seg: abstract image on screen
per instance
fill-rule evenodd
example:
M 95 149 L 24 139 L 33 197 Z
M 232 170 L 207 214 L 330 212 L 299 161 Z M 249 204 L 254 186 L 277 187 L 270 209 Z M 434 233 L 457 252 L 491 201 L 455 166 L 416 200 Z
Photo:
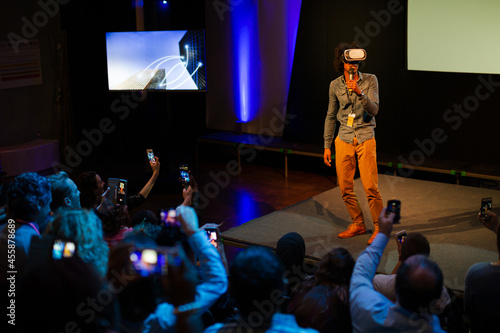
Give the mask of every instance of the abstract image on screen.
M 204 30 L 187 30 L 177 31 L 150 31 L 128 32 L 114 32 L 106 34 L 107 61 L 108 71 L 108 85 L 110 90 L 206 90 L 205 69 L 205 57 Z

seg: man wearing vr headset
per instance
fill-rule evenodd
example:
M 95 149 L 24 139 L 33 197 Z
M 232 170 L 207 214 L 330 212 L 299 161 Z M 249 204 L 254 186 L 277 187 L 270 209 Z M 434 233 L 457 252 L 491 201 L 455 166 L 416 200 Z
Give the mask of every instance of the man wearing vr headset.
M 341 43 L 336 47 L 334 64 L 335 70 L 343 75 L 332 81 L 329 88 L 329 104 L 324 126 L 324 162 L 327 166 L 331 166 L 331 146 L 335 131 L 337 119 L 340 124 L 338 135 L 335 141 L 335 160 L 338 183 L 342 196 L 350 215 L 352 221 L 347 230 L 339 234 L 338 238 L 348 238 L 366 233 L 364 218 L 354 191 L 354 177 L 356 169 L 356 159 L 359 164 L 360 175 L 368 201 L 374 227 L 374 231 L 368 242 L 370 245 L 378 232 L 378 218 L 383 208 L 383 203 L 378 188 L 378 175 L 376 157 L 375 126 L 375 120 L 379 107 L 379 94 L 377 77 L 372 74 L 362 73 L 358 71 L 364 59 L 366 59 L 366 51 L 362 49 L 355 43 L 350 44 Z

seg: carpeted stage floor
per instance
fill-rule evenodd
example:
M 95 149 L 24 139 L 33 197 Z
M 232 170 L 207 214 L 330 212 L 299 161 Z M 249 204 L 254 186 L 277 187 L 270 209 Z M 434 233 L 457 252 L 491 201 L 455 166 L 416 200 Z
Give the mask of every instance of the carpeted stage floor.
M 431 258 L 437 262 L 443 271 L 446 285 L 455 290 L 463 291 L 466 272 L 471 265 L 477 262 L 498 260 L 495 235 L 484 227 L 476 218 L 482 197 L 493 197 L 493 211 L 499 214 L 500 191 L 479 188 L 425 181 L 385 175 L 379 175 L 379 188 L 385 204 L 390 199 L 398 199 L 402 201 L 401 223 L 394 226 L 393 235 L 401 230 L 422 232 L 431 242 Z M 358 177 L 355 181 L 355 190 L 365 216 L 365 222 L 369 230 L 367 234 L 348 239 L 340 239 L 336 235 L 345 229 L 351 220 L 341 197 L 338 187 L 315 196 L 286 208 L 247 222 L 240 226 L 228 230 L 221 235 L 226 239 L 237 242 L 258 244 L 275 248 L 278 238 L 291 231 L 297 232 L 304 237 L 306 244 L 306 255 L 319 259 L 332 248 L 340 246 L 349 250 L 355 258 L 365 249 L 373 227 L 367 201 L 363 191 L 361 180 Z M 390 240 L 377 271 L 389 274 L 398 260 L 397 250 L 395 240 Z

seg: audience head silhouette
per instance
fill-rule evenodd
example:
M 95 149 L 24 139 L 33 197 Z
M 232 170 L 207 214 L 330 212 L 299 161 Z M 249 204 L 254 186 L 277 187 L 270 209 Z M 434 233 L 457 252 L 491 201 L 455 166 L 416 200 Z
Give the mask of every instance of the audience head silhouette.
M 432 261 L 425 255 L 415 255 L 408 258 L 401 266 L 398 271 L 396 278 L 396 292 L 398 301 L 402 307 L 410 311 L 419 313 L 427 310 L 433 306 L 433 301 L 439 300 L 442 291 L 443 283 L 443 275 L 441 270 L 436 263 Z

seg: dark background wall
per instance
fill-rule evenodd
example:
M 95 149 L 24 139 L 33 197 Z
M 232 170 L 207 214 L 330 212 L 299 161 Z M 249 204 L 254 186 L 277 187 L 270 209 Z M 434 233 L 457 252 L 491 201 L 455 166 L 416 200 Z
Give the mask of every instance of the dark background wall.
M 380 91 L 380 111 L 376 118 L 377 124 L 376 135 L 379 160 L 423 166 L 432 166 L 473 170 L 485 169 L 493 172 L 500 163 L 500 156 L 493 147 L 499 139 L 498 128 L 500 97 L 500 75 L 407 71 L 406 66 L 406 34 L 407 6 L 406 1 L 385 0 L 367 1 L 344 1 L 312 0 L 303 1 L 302 5 L 293 70 L 288 102 L 288 113 L 297 117 L 285 130 L 284 138 L 294 141 L 323 144 L 323 126 L 328 104 L 328 92 L 329 82 L 339 76 L 333 69 L 333 57 L 335 46 L 342 42 L 356 41 L 367 50 L 368 57 L 361 71 L 377 74 Z M 461 105 L 463 110 L 460 114 L 452 111 Z M 483 82 L 494 81 L 493 87 Z
M 13 145 L 33 139 L 39 132 L 43 138 L 62 139 L 54 128 L 59 125 L 70 130 L 62 142 L 62 166 L 71 169 L 101 157 L 116 156 L 125 161 L 143 157 L 145 148 L 154 148 L 158 155 L 163 157 L 162 169 L 175 168 L 179 161 L 192 163 L 197 137 L 207 132 L 207 118 L 213 123 L 224 121 L 220 116 L 212 114 L 206 102 L 210 92 L 219 94 L 212 98 L 215 104 L 226 105 L 222 98 L 230 100 L 231 88 L 224 83 L 233 71 L 226 61 L 231 10 L 225 12 L 227 19 L 221 20 L 214 4 L 219 3 L 211 0 L 170 0 L 168 9 L 158 1 L 144 0 L 145 30 L 178 29 L 207 29 L 207 70 L 208 92 L 180 92 L 133 94 L 108 91 L 106 64 L 105 31 L 136 31 L 135 12 L 131 1 L 110 0 L 106 1 L 63 1 L 56 12 L 34 37 L 40 40 L 44 85 L 0 90 L 0 145 Z M 368 51 L 368 58 L 362 71 L 377 74 L 380 86 L 380 113 L 377 117 L 377 136 L 379 160 L 425 165 L 444 163 L 452 168 L 486 168 L 493 172 L 500 163 L 500 156 L 495 148 L 498 139 L 499 75 L 406 71 L 406 1 L 386 0 L 357 1 L 303 0 L 287 108 L 291 120 L 284 133 L 284 139 L 322 145 L 323 126 L 328 102 L 328 84 L 339 75 L 333 68 L 333 51 L 338 42 L 358 40 Z M 0 30 L 5 41 L 10 31 L 21 33 L 23 16 L 29 20 L 42 9 L 36 0 L 17 2 L 0 0 L 1 11 Z M 67 84 L 63 97 L 68 103 L 70 122 L 58 123 L 57 109 L 59 76 L 65 76 Z M 58 68 L 57 52 L 60 40 L 67 44 L 65 52 L 67 67 Z M 270 36 L 280 32 L 270 26 L 265 32 Z M 461 115 L 452 110 L 462 107 Z M 263 52 L 260 59 L 269 59 Z M 273 77 L 273 73 L 266 73 L 265 77 Z M 223 110 L 230 115 L 233 110 Z
M 300 14 L 301 0 L 236 0 L 206 0 L 207 62 L 208 87 L 207 92 L 207 128 L 227 131 L 236 131 L 236 121 L 242 121 L 242 132 L 257 134 L 264 132 L 269 135 L 281 136 L 283 131 L 282 119 L 286 111 L 285 105 L 287 100 L 297 29 L 298 18 Z M 239 92 L 244 85 L 246 94 Z
M 23 32 L 30 36 L 30 39 L 39 39 L 42 76 L 42 84 L 30 86 L 5 89 L 0 89 L 0 146 L 14 145 L 32 140 L 39 135 L 45 138 L 51 138 L 56 135 L 52 122 L 56 109 L 58 67 L 57 62 L 57 46 L 61 39 L 61 27 L 58 13 L 52 18 L 45 14 L 46 20 L 36 14 L 42 10 L 36 1 L 16 1 L 0 0 L 0 41 L 9 41 L 9 36 L 17 36 L 21 39 L 25 38 Z M 40 27 L 33 25 L 33 16 L 39 17 Z M 13 37 L 15 42 L 19 39 Z
M 145 148 L 154 148 L 158 156 L 162 156 L 162 169 L 166 170 L 171 165 L 178 165 L 178 161 L 193 162 L 196 137 L 204 133 L 206 113 L 205 92 L 170 92 L 141 94 L 108 91 L 107 76 L 105 33 L 116 31 L 133 31 L 137 29 L 134 1 L 113 0 L 101 1 L 43 1 L 29 0 L 17 2 L 0 0 L 0 24 L 1 40 L 8 40 L 11 31 L 22 37 L 39 39 L 43 84 L 0 90 L 0 146 L 16 145 L 35 139 L 38 135 L 46 139 L 58 139 L 61 144 L 61 162 L 56 168 L 71 171 L 102 157 L 116 156 L 124 161 L 145 157 Z M 144 0 L 144 26 L 145 30 L 188 29 L 205 29 L 205 0 L 169 0 L 166 6 L 155 0 Z M 26 21 L 32 25 L 36 17 L 39 21 L 36 25 L 36 32 L 25 37 Z M 65 117 L 63 121 L 58 112 L 61 107 Z

